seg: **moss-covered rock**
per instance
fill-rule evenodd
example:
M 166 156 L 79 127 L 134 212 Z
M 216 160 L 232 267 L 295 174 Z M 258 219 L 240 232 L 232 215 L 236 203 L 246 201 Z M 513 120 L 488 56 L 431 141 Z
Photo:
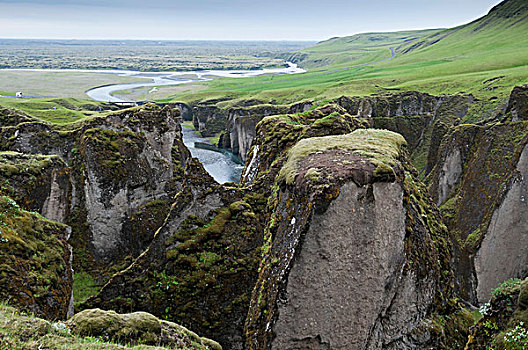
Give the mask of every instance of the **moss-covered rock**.
M 202 349 L 219 350 L 223 348 L 217 343 L 209 339 L 199 337 L 194 333 L 181 326 L 171 322 L 163 321 L 146 312 L 137 312 L 126 314 L 119 314 L 113 311 L 104 311 L 100 309 L 91 309 L 80 312 L 67 321 L 66 325 L 71 329 L 72 333 L 84 337 L 88 336 L 99 337 L 106 341 L 110 341 L 131 344 L 162 345 L 169 348 Z
M 266 201 L 265 197 L 247 190 L 217 185 L 198 162 L 194 160 L 186 166 L 186 185 L 175 198 L 168 215 L 148 248 L 132 265 L 115 275 L 99 293 L 84 304 L 84 308 L 100 307 L 125 312 L 132 310 L 148 310 L 163 319 L 183 324 L 234 349 L 243 343 L 243 325 L 249 301 L 249 294 L 255 281 L 263 229 L 259 214 L 263 211 Z
M 242 184 L 251 184 L 257 181 L 257 178 L 267 183 L 266 188 L 270 189 L 274 179 L 281 168 L 288 150 L 300 140 L 313 137 L 347 134 L 359 128 L 366 128 L 369 124 L 365 121 L 351 116 L 340 106 L 333 104 L 327 104 L 311 110 L 300 113 L 266 117 L 257 125 L 256 138 L 248 155 L 242 178 Z
M 58 126 L 29 118 L 23 122 L 0 128 L 1 149 L 25 153 L 14 160 L 22 171 L 15 174 L 13 164 L 7 164 L 1 168 L 10 174 L 11 188 L 23 188 L 24 193 L 9 193 L 20 199 L 24 207 L 37 210 L 42 214 L 47 214 L 44 204 L 46 197 L 39 192 L 50 192 L 49 198 L 55 200 L 53 207 L 60 205 L 65 209 L 61 220 L 72 227 L 72 244 L 77 255 L 76 268 L 105 269 L 107 260 L 120 261 L 130 255 L 135 256 L 145 249 L 156 230 L 163 221 L 168 211 L 168 201 L 182 188 L 184 165 L 190 156 L 181 139 L 181 130 L 173 111 L 170 107 L 161 108 L 152 104 L 144 106 L 116 112 L 104 116 L 88 118 L 73 124 Z M 45 169 L 40 164 L 40 174 L 34 174 L 33 167 L 23 165 L 38 161 L 52 163 Z M 130 223 L 138 220 L 149 223 L 130 230 Z M 165 201 L 163 206 L 149 204 L 157 201 Z M 64 167 L 63 171 L 56 170 L 59 164 Z M 33 182 L 35 186 L 28 188 Z
M 528 344 L 528 280 L 510 279 L 500 284 L 492 293 L 491 300 L 481 308 L 483 316 L 471 330 L 466 348 L 467 350 L 480 349 L 524 349 Z
M 69 170 L 66 164 L 60 157 L 56 156 L 21 154 L 23 153 L 9 152 L 0 152 L 0 192 L 11 197 L 24 208 L 33 211 L 37 211 L 49 219 L 61 222 L 65 222 L 69 214 L 71 190 L 70 175 Z
M 526 241 L 524 230 L 526 223 L 524 204 L 522 198 L 526 195 L 524 177 L 527 172 L 526 163 L 527 156 L 526 147 L 528 140 L 528 123 L 523 121 L 490 124 L 485 126 L 463 124 L 458 126 L 445 137 L 438 154 L 438 162 L 427 180 L 429 184 L 429 191 L 442 210 L 446 222 L 458 247 L 456 259 L 457 271 L 457 284 L 460 295 L 467 300 L 484 302 L 488 298 L 490 289 L 500 281 L 511 277 L 524 277 L 527 255 L 524 249 Z M 509 254 L 519 255 L 519 259 L 509 259 Z
M 446 300 L 452 296 L 451 252 L 446 229 L 437 210 L 416 178 L 416 173 L 408 161 L 403 137 L 392 132 L 368 129 L 355 131 L 347 135 L 304 139 L 291 148 L 276 181 L 273 193 L 268 203 L 272 213 L 267 225 L 258 281 L 254 288 L 246 324 L 247 345 L 251 349 L 284 348 L 311 348 L 368 346 L 379 349 L 389 345 L 421 348 L 434 341 L 432 332 L 419 339 L 414 338 L 413 330 L 420 329 L 423 320 L 449 309 Z
M 71 254 L 66 240 L 68 233 L 67 226 L 48 220 L 37 213 L 24 211 L 15 201 L 8 197 L 2 196 L 0 200 L 0 299 L 8 302 L 22 309 L 50 319 L 64 319 L 70 310 L 72 293 L 72 283 Z
M 524 121 L 528 120 L 528 84 L 523 86 L 519 86 L 514 88 L 511 94 L 506 111 L 506 118 L 514 122 L 523 120 Z
M 222 350 L 221 346 L 209 339 L 201 337 L 181 326 L 170 322 L 162 321 L 147 313 L 120 314 L 99 310 L 89 310 L 75 316 L 66 323 L 60 322 L 53 323 L 36 317 L 20 313 L 17 309 L 1 304 L 0 311 L 0 349 L 21 350 L 54 349 L 61 350 L 91 350 L 95 349 L 118 350 L 130 349 L 141 350 L 162 350 L 167 349 L 190 350 Z

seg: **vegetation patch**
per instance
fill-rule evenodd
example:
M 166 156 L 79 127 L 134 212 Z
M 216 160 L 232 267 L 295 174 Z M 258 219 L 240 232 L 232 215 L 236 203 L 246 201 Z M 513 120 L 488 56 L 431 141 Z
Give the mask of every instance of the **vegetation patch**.
M 214 341 L 201 337 L 179 325 L 159 320 L 147 313 L 139 313 L 124 315 L 98 310 L 92 310 L 83 314 L 78 314 L 68 322 L 50 322 L 32 315 L 21 313 L 16 309 L 1 302 L 0 307 L 0 349 L 19 350 L 47 349 L 66 350 L 123 350 L 127 349 L 142 350 L 168 349 L 187 350 L 221 350 L 220 346 Z M 104 329 L 99 327 L 104 324 Z
M 311 155 L 319 153 L 323 153 L 329 150 L 338 150 L 347 151 L 354 155 L 361 157 L 371 162 L 375 165 L 374 175 L 382 176 L 396 165 L 398 159 L 401 155 L 406 143 L 405 139 L 400 135 L 389 131 L 370 129 L 364 130 L 360 129 L 346 135 L 342 135 L 313 138 L 302 140 L 291 149 L 288 154 L 288 159 L 279 174 L 278 181 L 283 182 L 289 185 L 293 184 L 299 172 L 299 165 L 301 161 Z
M 0 300 L 7 301 L 20 308 L 53 319 L 65 318 L 68 310 L 72 288 L 72 279 L 71 270 L 69 265 L 70 253 L 66 240 L 66 226 L 46 219 L 38 214 L 22 210 L 15 201 L 8 197 L 2 196 L 0 200 Z

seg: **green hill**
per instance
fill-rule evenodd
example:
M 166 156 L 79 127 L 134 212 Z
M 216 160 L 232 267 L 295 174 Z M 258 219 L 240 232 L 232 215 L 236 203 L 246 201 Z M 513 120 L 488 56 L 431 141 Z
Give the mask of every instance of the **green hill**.
M 176 99 L 188 101 L 228 96 L 234 100 L 251 98 L 276 101 L 282 103 L 291 103 L 304 99 L 319 99 L 332 98 L 344 95 L 366 95 L 391 91 L 414 90 L 436 94 L 470 93 L 483 100 L 490 100 L 494 103 L 504 102 L 514 86 L 528 83 L 528 0 L 506 0 L 492 9 L 487 15 L 468 24 L 449 29 L 384 33 L 370 33 L 340 38 L 333 38 L 293 54 L 289 58 L 307 68 L 309 72 L 295 76 L 267 76 L 241 80 L 233 79 L 222 79 L 207 83 L 207 88 L 197 93 L 175 96 Z M 389 60 L 391 53 L 390 48 L 395 49 L 395 57 Z M 371 65 L 363 65 L 368 62 L 378 62 Z
M 288 57 L 289 60 L 302 66 L 310 69 L 322 67 L 330 65 L 335 66 L 366 63 L 383 59 L 387 57 L 387 50 L 403 45 L 410 42 L 414 42 L 442 31 L 438 29 L 433 30 L 407 31 L 388 33 L 363 33 L 348 37 L 338 37 L 329 39 L 309 48 L 300 51 Z

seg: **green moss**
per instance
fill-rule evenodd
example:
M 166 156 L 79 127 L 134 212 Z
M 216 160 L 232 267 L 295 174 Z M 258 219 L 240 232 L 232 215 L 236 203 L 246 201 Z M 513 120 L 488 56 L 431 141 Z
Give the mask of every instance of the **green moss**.
M 453 306 L 453 311 L 446 315 L 436 315 L 432 317 L 429 325 L 428 330 L 436 341 L 435 349 L 451 350 L 456 349 L 463 350 L 466 344 L 470 329 L 475 324 L 475 320 L 471 312 L 457 304 L 456 305 L 456 300 Z
M 396 165 L 396 159 L 401 156 L 402 149 L 406 146 L 406 142 L 401 135 L 389 131 L 372 129 L 364 130 L 360 129 L 346 135 L 342 135 L 313 138 L 302 140 L 291 149 L 288 154 L 288 159 L 279 174 L 278 181 L 283 182 L 289 185 L 293 183 L 299 171 L 299 165 L 302 160 L 313 154 L 322 153 L 334 149 L 348 151 L 369 160 L 379 169 L 377 174 L 382 177 L 391 172 L 394 174 L 392 167 Z
M 88 299 L 90 296 L 95 295 L 98 291 L 100 286 L 96 282 L 94 278 L 89 273 L 81 271 L 74 273 L 73 280 L 73 284 L 74 302 L 76 307 L 81 303 Z
M 311 168 L 306 172 L 305 176 L 309 181 L 316 182 L 320 180 L 322 175 L 320 171 L 316 168 Z
M 0 300 L 7 300 L 24 310 L 31 310 L 50 318 L 62 318 L 66 316 L 71 293 L 71 273 L 68 266 L 69 252 L 65 238 L 66 226 L 46 219 L 38 214 L 28 212 L 20 208 L 18 204 L 8 197 L 1 196 L 0 201 L 0 262 Z M 47 298 L 53 298 L 56 303 L 49 303 Z
M 221 350 L 220 346 L 214 341 L 201 337 L 181 326 L 172 323 L 162 322 L 148 313 L 139 313 L 120 315 L 115 313 L 98 310 L 77 315 L 71 320 L 66 323 L 59 322 L 55 323 L 21 313 L 16 309 L 0 303 L 0 349 L 19 350 L 37 349 L 76 350 L 93 350 L 97 349 L 114 350 L 134 349 L 139 350 L 169 349 L 188 350 Z M 155 346 L 143 345 L 145 344 L 154 344 Z M 89 336 L 82 334 L 94 334 Z M 115 341 L 107 340 L 111 338 Z

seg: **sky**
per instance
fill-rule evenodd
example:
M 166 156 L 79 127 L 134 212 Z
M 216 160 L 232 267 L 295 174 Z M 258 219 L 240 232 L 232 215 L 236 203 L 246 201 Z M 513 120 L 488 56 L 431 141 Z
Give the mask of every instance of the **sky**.
M 337 36 L 345 36 L 363 32 L 452 27 L 469 22 L 486 14 L 500 0 L 259 0 L 73 0 L 0 0 L 0 38 L 103 39 L 206 40 L 303 40 L 318 41 Z

